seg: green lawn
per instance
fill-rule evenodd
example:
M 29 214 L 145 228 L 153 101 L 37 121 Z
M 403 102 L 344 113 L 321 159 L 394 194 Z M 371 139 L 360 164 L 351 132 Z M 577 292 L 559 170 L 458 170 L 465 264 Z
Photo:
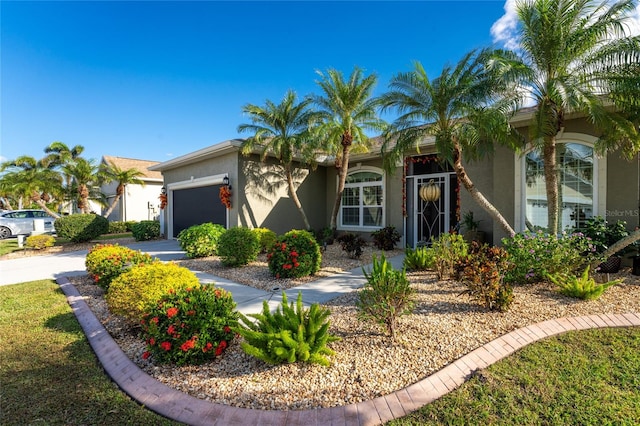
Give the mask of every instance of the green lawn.
M 533 344 L 482 371 L 455 391 L 406 417 L 389 423 L 391 425 L 626 425 L 640 425 L 640 327 L 624 329 L 599 329 L 568 333 Z
M 126 396 L 103 372 L 64 296 L 55 282 L 47 280 L 0 287 L 0 388 L 1 394 L 0 425 L 50 424 L 81 425 L 116 424 L 155 425 L 176 424 L 140 406 Z

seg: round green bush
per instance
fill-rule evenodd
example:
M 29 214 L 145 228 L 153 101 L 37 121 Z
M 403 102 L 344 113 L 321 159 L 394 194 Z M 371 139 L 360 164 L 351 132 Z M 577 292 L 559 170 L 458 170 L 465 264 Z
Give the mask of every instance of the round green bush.
M 117 221 L 111 221 L 110 220 L 109 225 L 108 233 L 113 234 L 123 233 L 127 232 L 127 227 L 125 222 Z
M 195 225 L 181 231 L 178 235 L 178 240 L 181 247 L 186 253 L 189 258 L 195 258 L 215 255 L 217 252 L 217 244 L 220 237 L 226 230 L 222 225 L 210 223 L 203 223 L 205 224 Z
M 73 242 L 86 242 L 94 239 L 103 234 L 108 233 L 109 227 L 109 223 L 107 219 L 101 216 L 93 214 L 72 214 L 74 215 L 62 216 L 55 220 L 54 226 L 56 230 L 57 235 L 62 238 L 68 239 Z
M 273 231 L 267 228 L 254 228 L 253 232 L 257 235 L 260 247 L 262 253 L 266 253 L 272 246 L 276 242 L 277 238 L 277 234 Z
M 148 220 L 144 220 L 137 223 L 132 226 L 132 234 L 136 241 L 146 241 L 159 238 L 160 236 L 160 225 L 159 221 Z
M 133 323 L 139 324 L 145 311 L 155 304 L 163 296 L 171 291 L 177 291 L 181 289 L 200 287 L 199 281 L 194 273 L 185 268 L 173 263 L 163 263 L 158 261 L 150 264 L 137 265 L 126 271 L 112 281 L 105 298 L 111 312 L 123 316 Z
M 270 272 L 277 278 L 296 278 L 315 274 L 320 269 L 321 263 L 321 255 L 320 248 L 314 237 L 310 232 L 303 230 L 292 230 L 279 237 L 276 242 L 272 246 L 267 255 L 268 263 Z
M 144 360 L 152 356 L 154 360 L 160 363 L 170 362 L 178 365 L 191 364 L 198 364 L 221 355 L 236 335 L 231 329 L 237 325 L 238 314 L 235 310 L 236 305 L 230 293 L 210 285 L 197 288 L 187 288 L 166 294 L 144 313 L 141 323 L 147 347 L 143 355 Z
M 149 254 L 134 250 L 124 246 L 120 246 L 116 244 L 97 244 L 90 249 L 85 259 L 85 266 L 89 275 L 97 285 L 98 285 L 107 291 L 112 281 L 130 267 L 134 265 L 150 263 L 154 260 Z
M 234 227 L 225 231 L 219 238 L 217 246 L 217 253 L 221 258 L 222 263 L 226 266 L 240 266 L 245 265 L 256 259 L 260 249 L 258 238 L 256 234 L 251 229 L 242 227 Z

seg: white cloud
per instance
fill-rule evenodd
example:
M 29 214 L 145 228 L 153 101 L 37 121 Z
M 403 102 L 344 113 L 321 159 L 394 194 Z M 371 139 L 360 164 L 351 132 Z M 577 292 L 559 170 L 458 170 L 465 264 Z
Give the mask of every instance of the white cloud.
M 491 33 L 494 43 L 502 45 L 508 49 L 516 49 L 518 46 L 518 40 L 516 34 L 518 19 L 516 11 L 516 0 L 506 0 L 504 6 L 505 14 L 494 23 L 491 28 Z

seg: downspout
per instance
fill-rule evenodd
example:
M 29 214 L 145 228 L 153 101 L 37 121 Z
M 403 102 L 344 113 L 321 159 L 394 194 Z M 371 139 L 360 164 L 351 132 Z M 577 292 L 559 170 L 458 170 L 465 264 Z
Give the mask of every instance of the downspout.
M 125 222 L 127 221 L 126 202 L 127 188 L 125 185 L 124 190 L 122 196 L 122 210 L 123 222 Z

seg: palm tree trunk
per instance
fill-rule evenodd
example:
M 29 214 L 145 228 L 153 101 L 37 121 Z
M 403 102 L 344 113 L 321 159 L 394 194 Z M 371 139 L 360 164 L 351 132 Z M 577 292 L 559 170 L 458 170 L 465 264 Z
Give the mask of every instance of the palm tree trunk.
M 114 199 L 110 205 L 108 209 L 103 215 L 103 217 L 108 218 L 108 216 L 112 213 L 121 197 L 121 195 L 117 193 Z
M 550 234 L 556 235 L 558 231 L 558 216 L 559 212 L 558 199 L 558 182 L 556 156 L 556 145 L 555 136 L 545 139 L 543 150 L 544 170 L 546 193 L 547 198 L 548 222 L 547 228 Z
M 636 230 L 612 245 L 603 253 L 603 257 L 605 260 L 611 256 L 627 247 L 637 241 L 640 241 L 640 229 Z M 590 266 L 592 271 L 601 263 L 599 259 Z
M 453 167 L 458 179 L 480 207 L 484 209 L 500 226 L 511 238 L 516 233 L 506 220 L 501 214 L 484 196 L 475 186 L 467 174 L 465 169 L 462 164 L 460 147 L 457 139 L 454 139 L 454 158 Z
M 348 134 L 343 135 L 342 150 L 342 159 L 341 166 L 338 172 L 338 177 L 339 177 L 337 193 L 331 218 L 330 228 L 335 231 L 337 227 L 337 219 L 340 209 L 342 197 L 344 190 L 346 178 L 348 172 L 350 149 L 352 142 L 352 137 Z
M 44 201 L 45 200 L 36 200 L 36 204 L 37 204 L 45 211 L 50 215 L 55 218 L 60 218 L 60 215 L 56 213 L 49 209 Z
M 295 190 L 293 179 L 290 168 L 287 168 L 286 175 L 289 193 L 290 196 L 297 208 L 303 220 L 306 230 L 311 230 L 311 227 L 308 221 L 308 219 L 303 208 Z

